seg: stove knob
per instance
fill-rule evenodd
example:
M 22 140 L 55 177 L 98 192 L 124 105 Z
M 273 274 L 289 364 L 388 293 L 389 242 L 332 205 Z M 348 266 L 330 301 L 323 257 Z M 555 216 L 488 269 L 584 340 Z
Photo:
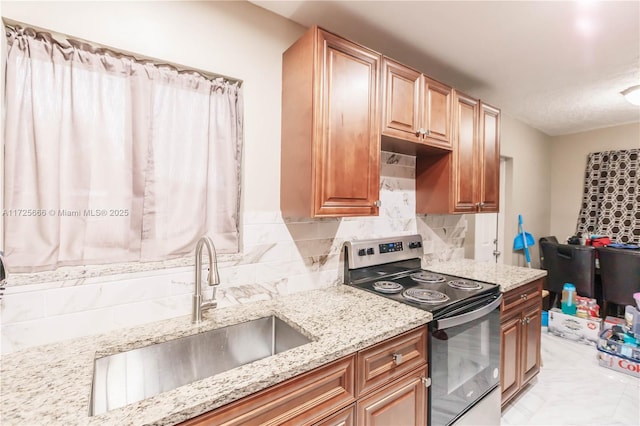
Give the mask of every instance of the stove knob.
M 373 255 L 374 253 L 374 249 L 372 248 L 368 248 L 366 252 L 369 255 Z
M 418 241 L 419 242 L 411 242 L 409 243 L 409 247 L 410 249 L 414 249 L 417 248 L 422 247 L 422 243 Z
M 365 256 L 366 252 L 365 253 L 365 249 L 359 249 L 358 252 L 358 256 Z

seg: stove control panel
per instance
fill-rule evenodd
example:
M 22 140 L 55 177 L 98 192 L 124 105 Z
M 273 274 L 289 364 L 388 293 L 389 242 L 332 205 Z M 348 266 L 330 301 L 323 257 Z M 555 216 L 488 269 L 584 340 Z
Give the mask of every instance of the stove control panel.
M 401 242 L 393 242 L 389 243 L 379 244 L 379 251 L 381 254 L 386 253 L 398 252 L 403 250 L 403 243 Z
M 387 263 L 411 259 L 421 259 L 423 255 L 423 247 L 422 238 L 419 234 L 409 235 L 374 239 L 346 241 L 344 247 L 346 254 L 347 264 L 344 266 L 348 269 L 355 269 L 379 265 Z

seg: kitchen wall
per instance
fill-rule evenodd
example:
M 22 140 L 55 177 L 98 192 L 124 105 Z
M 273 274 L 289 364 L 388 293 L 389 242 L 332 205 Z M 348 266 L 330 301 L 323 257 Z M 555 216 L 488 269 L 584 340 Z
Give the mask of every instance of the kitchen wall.
M 592 152 L 640 148 L 640 122 L 573 134 L 553 137 L 551 147 L 551 193 L 550 202 L 551 212 L 550 235 L 556 235 L 561 242 L 568 237 L 575 234 L 578 215 L 580 210 L 584 188 L 584 177 L 588 154 Z
M 466 220 L 464 216 L 442 215 L 415 216 L 415 157 L 386 153 L 382 155 L 380 217 L 312 220 L 282 217 L 279 211 L 281 54 L 305 29 L 291 22 L 245 2 L 3 2 L 2 16 L 120 49 L 239 78 L 244 81 L 245 129 L 241 231 L 243 246 L 241 254 L 222 257 L 220 264 L 221 285 L 219 291 L 220 306 L 267 299 L 277 295 L 334 285 L 341 280 L 340 249 L 344 239 L 420 232 L 424 237 L 425 263 L 463 257 Z M 182 265 L 163 270 L 149 270 L 144 264 L 130 265 L 126 268 L 89 267 L 78 270 L 69 269 L 46 275 L 12 277 L 1 304 L 3 354 L 27 347 L 173 317 L 190 314 L 193 283 L 192 259 Z
M 526 265 L 523 251 L 514 252 L 512 248 L 514 239 L 517 234 L 518 228 L 517 220 L 518 214 L 522 214 L 525 225 L 525 231 L 531 233 L 536 240 L 536 244 L 531 248 L 530 253 L 533 267 L 539 267 L 539 254 L 537 240 L 542 236 L 549 235 L 551 210 L 550 203 L 552 165 L 550 159 L 552 142 L 549 136 L 503 113 L 502 117 L 501 140 L 501 155 L 507 159 L 506 168 L 506 200 L 501 200 L 501 208 L 505 208 L 505 248 L 503 252 L 505 256 L 504 263 L 521 266 Z

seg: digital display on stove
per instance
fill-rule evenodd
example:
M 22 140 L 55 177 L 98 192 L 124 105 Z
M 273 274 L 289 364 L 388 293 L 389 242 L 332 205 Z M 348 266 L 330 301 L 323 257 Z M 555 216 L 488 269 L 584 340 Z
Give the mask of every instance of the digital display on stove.
M 391 243 L 379 244 L 379 251 L 381 254 L 386 253 L 396 252 L 403 251 L 403 246 L 402 242 L 393 242 L 395 243 Z

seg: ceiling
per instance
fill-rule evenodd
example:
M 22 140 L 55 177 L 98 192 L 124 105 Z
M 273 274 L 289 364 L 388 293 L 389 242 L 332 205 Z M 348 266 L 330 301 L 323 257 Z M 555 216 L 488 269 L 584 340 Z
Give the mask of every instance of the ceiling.
M 583 1 L 572 2 L 506 1 L 256 1 L 251 2 L 307 27 L 315 24 L 378 51 L 456 88 L 501 108 L 506 113 L 551 136 L 573 133 L 632 122 L 640 122 L 640 108 L 627 103 L 620 92 L 628 87 L 640 84 L 640 1 Z

